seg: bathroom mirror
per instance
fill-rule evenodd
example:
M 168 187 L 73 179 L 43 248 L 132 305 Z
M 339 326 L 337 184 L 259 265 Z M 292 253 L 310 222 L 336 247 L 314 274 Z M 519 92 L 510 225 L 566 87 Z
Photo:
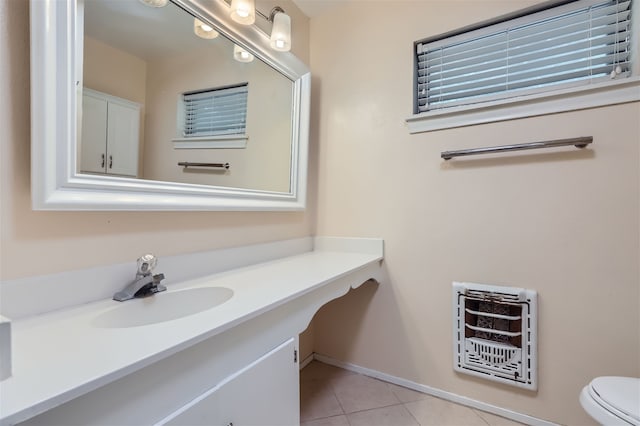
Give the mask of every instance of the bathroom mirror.
M 309 114 L 310 75 L 305 65 L 289 52 L 276 52 L 269 47 L 268 35 L 254 25 L 242 26 L 230 20 L 228 4 L 223 0 L 172 0 L 163 8 L 148 7 L 138 0 L 31 0 L 32 130 L 32 201 L 35 210 L 302 210 L 305 204 Z M 200 134 L 191 130 L 200 124 L 193 124 L 185 111 L 206 96 L 230 96 L 241 100 L 243 114 L 230 132 Z M 194 31 L 196 19 L 218 32 L 217 38 L 199 38 Z M 232 58 L 238 46 L 256 58 L 251 62 L 238 62 Z M 206 163 L 206 167 L 185 167 L 177 163 Z M 98 138 L 100 149 L 91 144 L 92 138 Z M 104 133 L 109 136 L 104 150 Z

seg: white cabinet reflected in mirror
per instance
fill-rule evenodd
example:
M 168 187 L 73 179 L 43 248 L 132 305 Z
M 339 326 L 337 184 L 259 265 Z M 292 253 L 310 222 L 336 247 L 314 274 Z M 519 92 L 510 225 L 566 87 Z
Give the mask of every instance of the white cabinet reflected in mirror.
M 32 62 L 32 194 L 34 210 L 303 210 L 305 200 L 309 112 L 309 70 L 291 53 L 271 50 L 267 34 L 255 26 L 241 26 L 229 19 L 229 5 L 223 0 L 172 0 L 163 8 L 148 7 L 138 0 L 31 0 Z M 243 61 L 238 49 L 252 60 Z M 184 167 L 184 163 L 208 165 Z

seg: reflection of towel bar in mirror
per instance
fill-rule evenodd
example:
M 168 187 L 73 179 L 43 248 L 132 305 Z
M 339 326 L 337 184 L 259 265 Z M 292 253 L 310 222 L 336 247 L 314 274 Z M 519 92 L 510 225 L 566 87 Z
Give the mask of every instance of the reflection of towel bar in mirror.
M 178 166 L 183 166 L 184 168 L 193 167 L 198 167 L 219 168 L 230 169 L 230 164 L 228 163 L 203 163 L 181 162 L 177 162 Z
M 445 160 L 449 160 L 454 157 L 473 155 L 494 153 L 525 150 L 544 148 L 550 148 L 573 145 L 578 148 L 583 148 L 592 143 L 594 138 L 590 136 L 588 137 L 581 137 L 557 140 L 508 145 L 501 146 L 467 149 L 452 151 L 447 151 L 441 152 L 441 157 Z

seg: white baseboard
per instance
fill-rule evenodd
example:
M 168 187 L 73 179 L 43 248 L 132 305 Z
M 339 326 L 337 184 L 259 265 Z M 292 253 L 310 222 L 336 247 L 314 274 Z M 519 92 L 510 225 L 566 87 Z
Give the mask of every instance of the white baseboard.
M 308 364 L 314 360 L 314 353 L 311 353 L 310 355 L 305 358 L 305 359 L 300 361 L 299 368 L 301 370 L 307 366 Z
M 338 360 L 318 353 L 314 353 L 305 359 L 305 365 L 311 362 L 311 358 L 327 364 L 331 365 L 381 380 L 446 400 L 462 405 L 501 416 L 522 423 L 533 426 L 557 426 L 557 424 L 531 416 L 489 404 L 466 397 L 394 376 L 374 370 Z

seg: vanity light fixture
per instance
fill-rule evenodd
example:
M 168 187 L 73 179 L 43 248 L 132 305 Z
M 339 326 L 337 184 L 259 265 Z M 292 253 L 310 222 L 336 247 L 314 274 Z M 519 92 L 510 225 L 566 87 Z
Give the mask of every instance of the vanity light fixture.
M 209 24 L 203 22 L 197 18 L 194 18 L 194 33 L 198 36 L 204 39 L 213 39 L 218 37 L 219 33 L 212 28 Z
M 278 6 L 275 6 L 272 10 L 268 20 L 272 22 L 272 29 L 270 39 L 270 45 L 274 50 L 283 52 L 290 51 L 291 47 L 291 20 L 290 16 L 286 14 L 284 10 Z
M 168 1 L 169 0 L 138 0 L 142 3 L 147 6 L 159 8 L 159 7 L 163 7 L 167 5 Z
M 255 21 L 255 12 L 256 14 L 255 4 L 254 0 L 232 0 L 231 5 L 230 16 L 234 21 L 244 25 L 252 25 Z
M 230 16 L 236 22 L 246 25 L 250 25 L 254 23 L 256 14 L 273 24 L 270 37 L 270 47 L 277 51 L 286 52 L 291 50 L 291 17 L 279 6 L 275 6 L 268 16 L 261 12 L 255 8 L 255 0 L 223 0 L 230 5 Z
M 254 55 L 237 45 L 234 45 L 233 54 L 234 59 L 240 62 L 246 62 L 244 63 L 252 62 L 254 59 Z

